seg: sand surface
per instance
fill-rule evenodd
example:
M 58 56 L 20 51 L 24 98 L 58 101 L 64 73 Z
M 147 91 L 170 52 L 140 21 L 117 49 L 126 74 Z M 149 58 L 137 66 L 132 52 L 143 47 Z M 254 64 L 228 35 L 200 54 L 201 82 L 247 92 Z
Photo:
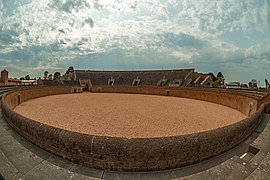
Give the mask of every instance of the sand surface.
M 127 94 L 93 93 L 83 93 L 58 95 L 43 97 L 27 101 L 16 107 L 15 111 L 27 117 L 49 125 L 65 129 L 88 134 L 97 135 L 132 138 L 139 137 L 160 137 L 194 133 L 213 129 L 231 124 L 246 118 L 246 116 L 240 112 L 230 108 L 212 103 L 202 101 L 183 98 L 149 95 Z

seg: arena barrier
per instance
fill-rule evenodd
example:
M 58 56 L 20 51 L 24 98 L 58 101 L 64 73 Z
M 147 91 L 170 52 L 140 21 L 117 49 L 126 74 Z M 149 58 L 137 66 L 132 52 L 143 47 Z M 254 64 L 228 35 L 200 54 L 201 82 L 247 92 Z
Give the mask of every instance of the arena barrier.
M 120 171 L 149 171 L 162 170 L 181 167 L 199 162 L 221 154 L 226 151 L 234 147 L 249 137 L 260 123 L 263 113 L 270 111 L 269 97 L 265 97 L 261 99 L 223 90 L 199 89 L 187 88 L 129 87 L 102 86 L 98 87 L 92 87 L 92 92 L 123 93 L 131 93 L 180 97 L 197 99 L 224 105 L 236 109 L 249 117 L 236 123 L 216 129 L 192 134 L 166 137 L 156 138 L 129 138 L 97 136 L 79 133 L 61 129 L 47 125 L 25 117 L 13 111 L 16 106 L 21 103 L 31 99 L 51 95 L 73 93 L 82 91 L 77 87 L 46 87 L 16 90 L 5 94 L 1 101 L 3 116 L 11 127 L 12 127 L 23 137 L 45 150 L 76 163 L 95 168 Z

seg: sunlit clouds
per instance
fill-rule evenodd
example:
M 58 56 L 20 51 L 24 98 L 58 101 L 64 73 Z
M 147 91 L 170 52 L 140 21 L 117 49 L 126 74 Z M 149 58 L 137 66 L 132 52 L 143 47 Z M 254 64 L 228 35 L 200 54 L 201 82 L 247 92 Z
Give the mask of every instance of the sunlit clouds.
M 0 65 L 2 69 L 6 68 L 15 76 L 21 76 L 27 73 L 33 76 L 41 76 L 45 70 L 53 71 L 58 70 L 63 72 L 68 66 L 73 65 L 78 69 L 136 69 L 187 68 L 193 67 L 200 71 L 207 72 L 223 71 L 228 80 L 248 81 L 252 78 L 262 79 L 270 77 L 268 70 L 270 59 L 270 0 L 222 0 L 218 1 L 206 0 L 185 0 L 181 1 L 171 0 L 109 0 L 18 0 L 11 1 L 5 0 L 0 0 Z M 258 68 L 261 72 L 254 72 Z

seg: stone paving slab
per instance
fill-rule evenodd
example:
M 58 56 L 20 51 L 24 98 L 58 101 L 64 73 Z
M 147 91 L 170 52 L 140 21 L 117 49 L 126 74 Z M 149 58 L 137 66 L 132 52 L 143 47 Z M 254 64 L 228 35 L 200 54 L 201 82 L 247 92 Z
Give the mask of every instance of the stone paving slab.
M 28 180 L 32 179 L 36 179 L 49 180 L 53 179 L 57 180 L 70 179 L 74 173 L 71 172 L 63 168 L 61 168 L 53 164 L 46 161 L 43 161 L 28 172 L 24 175 L 23 175 L 22 179 Z
M 262 162 L 259 167 L 263 170 L 269 174 L 269 180 L 270 178 L 270 167 L 269 169 L 270 165 L 270 153 L 269 151 L 267 155 Z
M 257 168 L 250 176 L 245 179 L 248 180 L 269 180 L 270 175 L 266 172 L 263 170 L 259 168 Z
M 3 126 L 0 125 L 0 140 L 3 140 L 4 136 L 10 136 L 10 135 Z M 0 120 L 0 122 L 1 122 L 1 121 Z
M 103 176 L 102 179 L 111 180 L 121 180 L 125 179 L 132 180 L 136 180 L 140 179 L 140 173 L 125 173 L 113 172 L 105 171 Z
M 96 178 L 83 175 L 79 174 L 73 174 L 70 178 L 69 180 L 99 180 L 99 178 Z
M 47 159 L 46 160 L 51 163 L 65 169 L 70 170 L 75 164 L 69 161 L 59 157 L 53 155 Z
M 218 178 L 216 177 L 211 176 L 208 172 L 204 171 L 196 174 L 194 174 L 184 177 L 176 179 L 178 180 L 215 180 Z
M 19 173 L 19 172 L 7 158 L 4 153 L 0 150 L 0 170 L 2 171 L 0 171 L 2 175 L 3 176 L 7 179 L 11 179 L 11 178 Z
M 69 170 L 75 173 L 84 175 L 96 178 L 102 178 L 102 177 L 104 173 L 104 171 L 99 169 L 91 168 L 76 164 L 74 164 L 74 166 Z
M 235 162 L 231 160 L 227 160 L 227 161 L 206 171 L 209 174 L 213 177 L 218 177 L 223 178 L 221 177 L 226 177 L 226 179 L 243 179 L 249 175 L 249 173 L 245 166 L 244 165 L 239 163 L 235 163 Z
M 52 156 L 53 156 L 52 154 L 44 150 L 33 144 L 32 143 L 21 136 L 16 132 L 14 131 L 9 131 L 9 133 L 15 141 L 16 140 L 21 145 L 34 154 L 35 154 L 43 159 L 47 159 L 51 157 Z M 11 129 L 8 125 L 7 129 Z
M 44 160 L 35 154 L 34 154 L 19 144 L 16 140 L 7 138 L 9 139 L 5 141 L 2 141 L 5 143 L 1 143 L 1 147 L 0 145 L 2 151 L 9 160 L 20 172 L 25 173 L 27 172 L 37 165 Z
M 176 177 L 176 176 L 173 171 L 170 170 L 170 171 L 153 172 L 147 173 L 141 173 L 140 177 L 141 179 L 152 180 L 162 180 L 175 179 Z
M 234 155 L 239 155 L 239 156 L 243 154 L 243 152 L 246 152 L 248 148 L 249 145 L 245 143 L 242 143 L 242 144 L 234 148 L 223 154 L 216 157 L 211 158 L 210 160 L 206 160 L 202 162 L 196 164 L 181 168 L 174 169 L 172 170 L 176 176 L 178 178 L 188 176 L 188 177 L 193 174 L 199 174 L 202 172 L 204 172 L 209 169 L 216 166 L 217 164 L 221 164 L 232 157 L 236 156 Z M 238 158 L 239 160 L 239 157 Z

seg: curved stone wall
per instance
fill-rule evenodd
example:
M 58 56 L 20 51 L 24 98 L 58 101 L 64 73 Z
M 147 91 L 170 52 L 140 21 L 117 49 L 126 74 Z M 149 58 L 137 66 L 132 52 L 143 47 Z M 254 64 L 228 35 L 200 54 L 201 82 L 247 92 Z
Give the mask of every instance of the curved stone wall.
M 125 138 L 97 136 L 77 133 L 49 126 L 27 118 L 13 111 L 14 107 L 23 102 L 33 98 L 49 95 L 74 92 L 73 87 L 58 87 L 50 88 L 47 87 L 43 88 L 39 88 L 16 91 L 6 94 L 2 99 L 2 107 L 3 115 L 9 124 L 20 134 L 31 142 L 48 151 L 61 157 L 86 166 L 104 169 L 123 171 L 144 171 L 161 170 L 189 165 L 218 155 L 234 147 L 244 140 L 253 132 L 260 122 L 261 117 L 265 110 L 264 104 L 261 105 L 259 109 L 253 108 L 254 113 L 247 118 L 234 124 L 220 128 L 208 131 L 186 135 L 157 138 L 135 138 L 129 139 Z M 239 110 L 245 113 L 249 112 L 245 109 L 250 107 L 251 102 L 256 108 L 257 100 L 247 97 L 226 92 L 218 91 L 214 91 L 186 89 L 151 88 L 95 87 L 93 92 L 116 92 L 154 94 L 163 95 L 170 95 L 205 100 L 225 105 Z M 20 102 L 17 101 L 20 97 Z
M 225 89 L 193 88 L 174 88 L 154 87 L 156 88 L 150 87 L 141 87 L 113 86 L 96 86 L 91 89 L 92 92 L 117 93 L 126 93 L 145 94 L 169 96 L 188 98 L 206 101 L 218 104 L 224 105 L 237 110 L 248 116 L 256 111 L 259 107 L 261 100 L 254 96 L 254 97 L 250 96 L 246 96 L 240 93 L 236 93 L 232 91 Z

